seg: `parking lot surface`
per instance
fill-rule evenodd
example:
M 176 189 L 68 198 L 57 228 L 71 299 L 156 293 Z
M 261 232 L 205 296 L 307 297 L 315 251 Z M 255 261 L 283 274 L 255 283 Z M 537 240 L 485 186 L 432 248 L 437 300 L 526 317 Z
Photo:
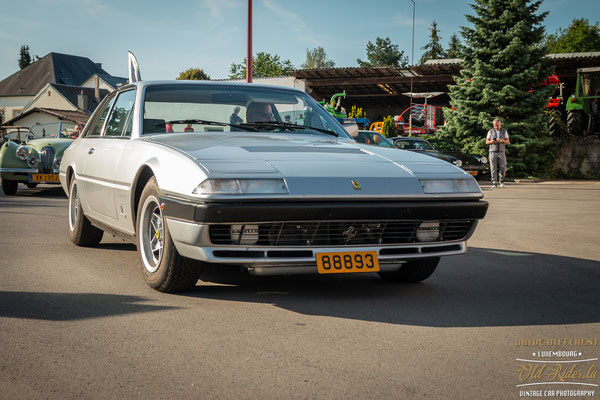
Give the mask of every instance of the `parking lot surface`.
M 0 397 L 10 399 L 137 398 L 313 398 L 317 399 L 416 398 L 454 399 L 473 398 L 519 398 L 518 358 L 531 357 L 536 348 L 518 346 L 517 341 L 542 338 L 600 338 L 600 183 L 555 182 L 551 183 L 509 183 L 504 189 L 484 190 L 490 209 L 469 243 L 468 254 L 443 259 L 434 275 L 423 283 L 411 285 L 385 284 L 377 275 L 307 276 L 256 278 L 234 271 L 208 270 L 192 292 L 175 295 L 157 293 L 144 284 L 135 247 L 107 235 L 97 248 L 78 248 L 70 243 L 66 234 L 66 199 L 61 188 L 48 186 L 35 189 L 20 189 L 17 196 L 0 196 Z M 568 346 L 590 358 L 600 357 L 600 345 Z

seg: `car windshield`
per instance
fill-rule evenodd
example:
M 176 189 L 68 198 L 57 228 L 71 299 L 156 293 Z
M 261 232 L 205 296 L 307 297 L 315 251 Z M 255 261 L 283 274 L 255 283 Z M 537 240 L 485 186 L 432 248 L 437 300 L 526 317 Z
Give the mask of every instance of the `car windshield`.
M 399 140 L 395 142 L 396 147 L 407 150 L 420 150 L 425 151 L 425 150 L 429 151 L 434 150 L 433 146 L 426 141 L 416 140 Z
M 27 135 L 27 139 L 28 141 L 36 139 L 45 138 L 70 138 L 75 130 L 76 124 L 67 122 L 53 122 L 55 123 L 40 124 L 32 125 Z
M 457 146 L 453 143 L 446 141 L 434 139 L 435 140 L 431 140 L 431 144 L 435 147 L 436 150 L 444 152 L 460 152 L 460 151 Z
M 257 87 L 250 85 L 244 86 L 208 85 L 184 85 L 179 84 L 149 86 L 145 93 L 143 116 L 143 134 L 182 132 L 213 132 L 258 131 L 265 132 L 327 134 L 341 137 L 350 138 L 337 121 L 309 96 L 303 93 L 284 89 Z

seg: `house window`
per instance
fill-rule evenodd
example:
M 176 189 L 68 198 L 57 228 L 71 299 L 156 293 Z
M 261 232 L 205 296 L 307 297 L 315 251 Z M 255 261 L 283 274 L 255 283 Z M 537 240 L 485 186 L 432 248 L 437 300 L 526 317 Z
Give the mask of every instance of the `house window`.
M 50 95 L 51 97 L 51 91 L 50 90 L 47 92 L 49 97 Z

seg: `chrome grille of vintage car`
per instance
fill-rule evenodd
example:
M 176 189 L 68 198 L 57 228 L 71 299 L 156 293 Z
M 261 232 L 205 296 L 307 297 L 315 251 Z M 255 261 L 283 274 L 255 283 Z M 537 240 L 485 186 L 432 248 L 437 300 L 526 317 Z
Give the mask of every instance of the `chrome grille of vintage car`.
M 39 164 L 41 172 L 48 173 L 52 172 L 52 168 L 54 161 L 55 155 L 55 151 L 53 147 L 49 146 L 46 146 L 41 149 L 40 153 L 40 162 Z
M 270 223 L 263 223 L 240 225 L 211 225 L 209 231 L 211 242 L 216 245 L 240 245 L 249 244 L 246 238 L 255 235 L 254 244 L 260 246 L 346 246 L 369 245 L 387 245 L 411 243 L 419 242 L 416 237 L 417 228 L 422 221 L 410 221 L 385 220 L 381 221 L 305 221 Z M 475 220 L 448 220 L 440 221 L 439 238 L 434 242 L 445 242 L 463 240 L 474 226 Z

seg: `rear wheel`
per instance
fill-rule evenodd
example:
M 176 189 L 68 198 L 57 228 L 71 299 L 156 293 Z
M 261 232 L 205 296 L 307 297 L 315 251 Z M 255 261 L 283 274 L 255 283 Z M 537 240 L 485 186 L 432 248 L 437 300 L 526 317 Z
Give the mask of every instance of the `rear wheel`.
M 567 115 L 567 129 L 569 134 L 577 136 L 582 135 L 583 131 L 583 115 L 581 110 L 570 110 Z
M 440 257 L 433 257 L 431 258 L 417 259 L 408 261 L 401 266 L 399 270 L 391 272 L 379 272 L 379 274 L 384 280 L 389 281 L 405 283 L 413 283 L 422 281 L 430 277 L 436 269 L 440 260 Z
M 141 194 L 137 215 L 137 247 L 142 265 L 142 272 L 146 282 L 149 286 L 161 292 L 175 292 L 182 291 L 192 288 L 198 281 L 202 267 L 201 263 L 181 256 L 177 251 L 171 237 L 161 209 L 159 188 L 154 177 L 149 180 Z
M 17 181 L 2 179 L 2 189 L 5 195 L 10 195 L 8 196 L 14 195 L 16 194 L 18 187 L 18 181 Z
M 104 233 L 101 229 L 94 227 L 91 223 L 85 216 L 83 212 L 79 198 L 78 189 L 78 185 L 74 177 L 72 179 L 69 188 L 68 211 L 68 235 L 70 239 L 75 245 L 85 247 L 95 246 L 99 244 L 102 239 Z
M 548 126 L 550 135 L 556 137 L 561 136 L 565 133 L 564 130 L 564 124 L 563 113 L 558 109 L 553 109 L 549 111 L 549 117 Z

